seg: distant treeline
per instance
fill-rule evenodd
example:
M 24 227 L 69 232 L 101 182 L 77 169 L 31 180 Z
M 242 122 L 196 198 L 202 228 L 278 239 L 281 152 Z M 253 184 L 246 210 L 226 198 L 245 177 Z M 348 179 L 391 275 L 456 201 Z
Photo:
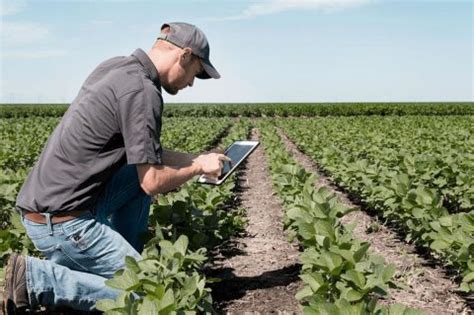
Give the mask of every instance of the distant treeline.
M 294 116 L 345 116 L 368 115 L 474 115 L 474 102 L 462 102 L 436 103 L 431 103 L 260 103 L 210 104 L 193 104 L 189 103 L 183 104 L 165 104 L 163 113 L 165 117 L 188 116 L 223 117 L 270 117 L 277 116 L 281 117 Z M 68 108 L 68 104 L 0 104 L 0 117 L 5 118 L 38 116 L 49 117 L 61 117 Z

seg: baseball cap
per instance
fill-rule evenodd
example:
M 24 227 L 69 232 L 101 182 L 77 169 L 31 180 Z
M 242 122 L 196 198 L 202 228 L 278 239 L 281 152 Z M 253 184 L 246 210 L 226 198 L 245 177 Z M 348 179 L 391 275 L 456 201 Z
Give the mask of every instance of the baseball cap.
M 192 49 L 193 54 L 200 58 L 204 71 L 196 76 L 197 78 L 204 79 L 212 78 L 216 79 L 220 78 L 220 74 L 215 68 L 210 61 L 210 49 L 209 44 L 205 35 L 199 28 L 191 24 L 180 22 L 175 22 L 171 23 L 166 23 L 161 26 L 161 31 L 166 27 L 170 27 L 170 32 L 167 34 L 161 33 L 158 38 L 159 39 L 167 41 L 181 48 L 188 47 Z

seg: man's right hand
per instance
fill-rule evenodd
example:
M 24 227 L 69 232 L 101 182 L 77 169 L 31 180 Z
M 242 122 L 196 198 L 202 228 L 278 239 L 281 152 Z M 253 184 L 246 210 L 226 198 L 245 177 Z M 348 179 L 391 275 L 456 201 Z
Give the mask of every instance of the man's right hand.
M 204 175 L 208 178 L 217 180 L 221 174 L 225 161 L 231 162 L 231 159 L 223 154 L 219 153 L 206 153 L 200 155 L 193 160 L 193 164 L 197 167 L 198 173 L 200 175 Z

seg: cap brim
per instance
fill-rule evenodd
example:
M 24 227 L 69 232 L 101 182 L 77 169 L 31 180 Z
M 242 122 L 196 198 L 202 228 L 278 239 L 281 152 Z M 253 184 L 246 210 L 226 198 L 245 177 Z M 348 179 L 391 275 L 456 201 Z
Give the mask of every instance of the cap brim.
M 219 73 L 214 67 L 211 63 L 210 60 L 201 59 L 201 63 L 203 67 L 204 71 L 196 76 L 197 78 L 202 79 L 209 79 L 211 78 L 218 79 L 221 77 Z

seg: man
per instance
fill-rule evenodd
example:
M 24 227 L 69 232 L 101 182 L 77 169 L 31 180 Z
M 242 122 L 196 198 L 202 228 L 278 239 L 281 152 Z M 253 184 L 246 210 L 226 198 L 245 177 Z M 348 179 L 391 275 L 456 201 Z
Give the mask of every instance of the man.
M 138 48 L 131 56 L 112 58 L 100 64 L 90 75 L 47 142 L 43 151 L 18 194 L 16 208 L 21 214 L 23 223 L 36 248 L 46 256 L 47 260 L 12 254 L 6 266 L 4 307 L 7 314 L 26 309 L 35 309 L 38 305 L 70 307 L 79 310 L 94 310 L 96 300 L 116 297 L 119 292 L 105 285 L 103 281 L 112 277 L 115 271 L 124 267 L 125 255 L 139 259 L 143 246 L 140 236 L 147 228 L 151 196 L 173 190 L 200 173 L 213 178 L 218 177 L 227 158 L 221 153 L 205 153 L 197 156 L 163 149 L 160 142 L 162 106 L 161 88 L 174 95 L 194 82 L 194 78 L 220 78 L 219 74 L 209 60 L 209 44 L 203 32 L 195 26 L 184 23 L 169 23 L 162 26 L 160 36 L 148 54 Z

